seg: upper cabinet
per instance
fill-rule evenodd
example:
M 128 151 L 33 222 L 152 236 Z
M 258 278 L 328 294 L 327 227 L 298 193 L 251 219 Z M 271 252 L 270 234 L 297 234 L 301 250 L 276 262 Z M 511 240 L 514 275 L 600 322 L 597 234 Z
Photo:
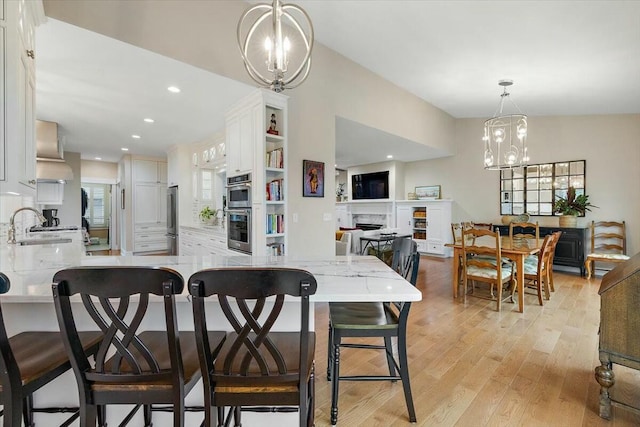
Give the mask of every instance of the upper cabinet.
M 167 163 L 158 161 L 148 160 L 133 160 L 133 178 L 135 182 L 142 183 L 148 183 L 167 184 Z
M 4 132 L 0 132 L 0 193 L 10 192 L 34 197 L 36 192 L 35 99 L 35 27 L 45 18 L 41 1 L 18 0 L 0 2 L 3 13 L 0 20 L 0 45 L 3 47 L 0 52 L 0 66 L 4 71 L 0 77 L 0 98 L 4 114 L 0 115 L 0 123 Z

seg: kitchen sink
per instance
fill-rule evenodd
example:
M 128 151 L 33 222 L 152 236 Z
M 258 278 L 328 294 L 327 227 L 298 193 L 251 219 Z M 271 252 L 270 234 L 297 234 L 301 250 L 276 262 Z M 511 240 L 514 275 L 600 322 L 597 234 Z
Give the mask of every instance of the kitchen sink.
M 21 246 L 28 245 L 39 245 L 52 244 L 69 243 L 73 240 L 69 238 L 51 238 L 49 239 L 28 239 L 16 242 L 16 244 Z

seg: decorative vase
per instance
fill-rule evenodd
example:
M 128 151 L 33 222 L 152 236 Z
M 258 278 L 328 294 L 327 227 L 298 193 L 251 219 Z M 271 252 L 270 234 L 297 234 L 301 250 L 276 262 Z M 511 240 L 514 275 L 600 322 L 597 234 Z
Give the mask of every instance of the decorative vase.
M 577 224 L 577 216 L 575 215 L 563 215 L 559 217 L 559 225 L 560 227 L 569 228 L 575 228 Z

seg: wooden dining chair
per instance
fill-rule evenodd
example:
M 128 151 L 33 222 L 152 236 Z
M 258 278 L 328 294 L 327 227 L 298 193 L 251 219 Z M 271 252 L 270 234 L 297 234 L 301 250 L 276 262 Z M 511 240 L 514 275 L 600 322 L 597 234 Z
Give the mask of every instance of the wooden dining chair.
M 491 223 L 471 222 L 471 226 L 472 228 L 481 229 L 492 231 L 493 231 L 493 224 Z
M 629 259 L 626 253 L 626 225 L 625 221 L 620 222 L 610 221 L 592 221 L 590 225 L 591 241 L 591 249 L 585 260 L 585 266 L 587 273 L 587 279 L 590 279 L 592 272 L 595 271 L 595 262 L 618 263 L 623 262 Z
M 511 289 L 515 286 L 515 280 L 513 264 L 509 262 L 503 262 L 501 255 L 501 235 L 497 232 L 481 229 L 469 228 L 464 230 L 464 236 L 462 240 L 463 274 L 463 280 L 465 288 L 464 297 L 465 303 L 468 295 L 497 301 L 497 311 L 501 311 L 501 305 L 504 299 L 509 299 L 513 302 Z M 489 294 L 478 293 L 475 289 L 476 282 L 483 282 L 489 285 Z M 506 295 L 503 299 L 503 293 L 506 289 Z M 497 295 L 493 289 L 497 287 Z
M 534 223 L 530 222 L 512 222 L 509 226 L 509 237 L 511 240 L 516 239 L 535 239 L 536 246 L 539 245 L 540 237 L 538 221 Z
M 411 392 L 407 353 L 407 320 L 411 304 L 407 302 L 356 302 L 352 303 L 329 303 L 329 328 L 327 377 L 332 383 L 331 424 L 336 425 L 338 416 L 339 380 L 355 381 L 394 381 L 401 380 L 410 422 L 416 422 L 416 415 Z M 341 366 L 340 361 L 341 348 L 384 350 L 386 355 L 389 375 L 340 375 Z M 417 279 L 420 257 L 416 242 L 410 239 L 396 238 L 392 244 L 392 268 L 415 286 Z M 359 342 L 343 342 L 343 338 L 383 338 L 384 345 Z M 396 337 L 398 355 L 396 359 L 393 353 L 392 337 Z
M 535 289 L 538 299 L 539 305 L 543 306 L 543 299 L 542 295 L 544 286 L 544 293 L 545 299 L 550 300 L 550 290 L 551 274 L 553 259 L 553 253 L 555 249 L 554 241 L 556 238 L 556 233 L 545 236 L 539 253 L 537 257 L 526 257 L 524 264 L 524 276 L 525 280 L 524 289 Z M 558 240 L 561 232 L 557 232 Z
M 316 293 L 317 283 L 313 275 L 303 270 L 283 268 L 221 268 L 204 270 L 194 273 L 189 280 L 189 291 L 192 297 L 193 314 L 200 365 L 203 375 L 204 393 L 205 427 L 228 426 L 234 418 L 236 427 L 241 425 L 241 411 L 278 412 L 290 412 L 293 406 L 299 411 L 299 426 L 314 426 L 314 374 L 315 333 L 309 330 L 309 297 Z M 300 316 L 298 320 L 292 319 L 282 320 L 291 332 L 277 332 L 272 330 L 285 304 L 299 307 Z M 209 322 L 205 310 L 206 298 L 216 298 L 221 307 L 220 320 Z M 230 330 L 221 348 L 216 347 L 216 343 L 207 338 L 207 330 L 221 328 L 225 326 Z
M 185 284 L 180 274 L 168 268 L 152 267 L 79 267 L 60 270 L 54 276 L 53 293 L 56 312 L 65 347 L 70 358 L 78 386 L 80 399 L 80 427 L 95 426 L 97 407 L 115 404 L 135 404 L 120 425 L 127 425 L 142 405 L 145 426 L 152 426 L 152 410 L 173 411 L 173 427 L 184 427 L 185 408 L 184 398 L 201 377 L 195 338 L 192 332 L 178 334 L 176 312 L 175 295 L 182 293 Z M 99 329 L 104 337 L 94 358 L 89 358 L 79 345 L 79 316 Z M 163 308 L 164 322 L 149 316 L 149 305 L 155 297 Z M 211 332 L 208 339 L 213 343 L 222 342 L 226 334 Z M 153 325 L 154 330 L 141 331 L 143 323 Z M 82 300 L 82 305 L 75 304 L 72 311 L 71 298 Z
M 5 325 L 4 315 L 0 304 L 0 403 L 2 407 L 3 427 L 14 427 L 22 425 L 22 417 L 25 427 L 34 426 L 34 413 L 39 412 L 55 413 L 68 412 L 74 413 L 67 421 L 67 424 L 78 417 L 79 408 L 33 408 L 33 393 L 71 369 L 71 365 L 65 351 L 63 342 L 59 332 L 53 331 L 25 331 L 9 337 Z M 101 332 L 80 332 L 78 344 L 83 351 L 90 355 L 95 354 L 102 336 Z M 0 272 L 0 294 L 6 294 L 10 289 L 10 279 L 4 274 Z
M 549 283 L 551 292 L 555 292 L 554 280 L 553 275 L 553 263 L 555 256 L 555 251 L 562 234 L 562 231 L 558 231 L 553 233 L 552 234 L 553 238 L 551 244 L 550 255 L 549 253 L 550 258 L 548 271 L 549 277 Z

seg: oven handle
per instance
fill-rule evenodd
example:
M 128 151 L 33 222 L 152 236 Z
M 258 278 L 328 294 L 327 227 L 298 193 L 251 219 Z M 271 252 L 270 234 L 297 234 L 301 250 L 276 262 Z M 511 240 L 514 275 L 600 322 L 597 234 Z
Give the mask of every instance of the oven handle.
M 232 214 L 250 214 L 251 210 L 252 209 L 227 209 L 226 212 Z
M 240 184 L 227 185 L 226 187 L 227 189 L 234 188 L 246 187 L 250 188 L 251 187 L 251 183 L 238 183 Z

